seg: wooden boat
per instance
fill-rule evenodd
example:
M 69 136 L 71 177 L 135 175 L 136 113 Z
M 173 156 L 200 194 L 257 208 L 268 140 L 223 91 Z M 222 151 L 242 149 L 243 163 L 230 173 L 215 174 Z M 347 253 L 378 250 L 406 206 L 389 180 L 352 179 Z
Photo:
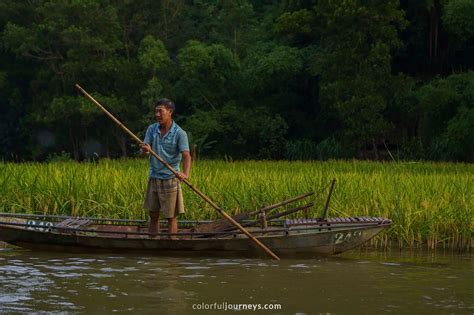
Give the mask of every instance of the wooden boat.
M 108 219 L 45 215 L 0 213 L 0 241 L 30 249 L 46 249 L 100 251 L 108 250 L 117 251 L 145 251 L 153 254 L 178 253 L 219 254 L 233 254 L 249 256 L 262 255 L 261 249 L 245 235 L 224 219 L 213 221 L 180 221 L 178 233 L 161 233 L 154 235 L 148 233 L 147 221 L 115 219 Z M 366 242 L 391 225 L 391 220 L 380 217 L 343 217 L 327 218 L 328 207 L 335 181 L 333 179 L 321 218 L 307 218 L 309 208 L 313 206 L 311 202 L 301 206 L 270 214 L 271 211 L 312 196 L 314 191 L 272 205 L 263 207 L 256 211 L 235 215 L 234 219 L 269 248 L 280 256 L 308 255 L 321 254 L 328 255 L 341 253 L 359 246 Z M 305 218 L 291 219 L 279 219 L 300 211 L 305 212 Z
M 240 231 L 224 231 L 198 232 L 193 226 L 210 222 L 198 221 L 180 221 L 178 234 L 159 233 L 156 237 L 150 237 L 146 221 L 88 218 L 57 216 L 0 213 L 0 241 L 25 248 L 34 249 L 55 249 L 65 251 L 78 249 L 88 251 L 106 250 L 119 251 L 145 251 L 153 254 L 168 253 L 207 253 L 249 255 L 261 255 L 261 250 Z M 298 254 L 338 254 L 361 245 L 391 225 L 391 220 L 379 217 L 339 217 L 329 218 L 270 220 L 266 228 L 252 226 L 248 228 L 254 236 L 279 255 L 286 256 Z

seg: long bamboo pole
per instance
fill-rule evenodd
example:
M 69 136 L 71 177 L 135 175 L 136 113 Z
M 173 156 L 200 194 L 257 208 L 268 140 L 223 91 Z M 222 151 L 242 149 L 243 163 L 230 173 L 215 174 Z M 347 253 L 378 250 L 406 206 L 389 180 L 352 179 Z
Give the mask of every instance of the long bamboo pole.
M 280 260 L 280 258 L 250 233 L 241 225 L 230 216 L 221 208 L 217 205 L 214 202 L 198 189 L 191 184 L 187 179 L 182 180 L 187 186 L 204 200 L 216 210 L 225 218 L 240 230 L 255 243 L 274 259 L 276 260 Z M 140 144 L 144 144 L 144 142 L 133 133 L 124 125 L 108 111 L 97 101 L 78 84 L 74 85 L 82 94 L 88 98 L 106 114 L 127 133 L 136 141 Z M 152 150 L 150 150 L 150 154 L 163 164 L 167 168 L 176 176 L 178 176 L 178 172 L 174 169 L 158 155 Z

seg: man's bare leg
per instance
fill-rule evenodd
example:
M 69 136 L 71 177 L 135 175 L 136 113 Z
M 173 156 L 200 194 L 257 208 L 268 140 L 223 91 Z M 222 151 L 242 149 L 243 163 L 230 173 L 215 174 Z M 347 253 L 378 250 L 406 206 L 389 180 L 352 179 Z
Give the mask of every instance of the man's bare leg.
M 159 216 L 159 212 L 153 213 L 155 212 L 150 212 L 150 217 L 149 228 L 148 230 L 150 234 L 150 237 L 156 237 L 156 234 L 160 232 Z
M 177 221 L 176 217 L 172 218 L 168 218 L 168 232 L 171 233 L 177 233 L 178 230 L 177 225 Z M 170 235 L 170 239 L 176 239 L 176 236 L 174 235 Z

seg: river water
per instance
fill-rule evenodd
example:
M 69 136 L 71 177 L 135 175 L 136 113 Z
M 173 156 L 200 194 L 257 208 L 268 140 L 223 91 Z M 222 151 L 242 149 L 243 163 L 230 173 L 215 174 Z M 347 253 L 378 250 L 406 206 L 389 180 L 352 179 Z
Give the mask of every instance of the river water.
M 366 251 L 359 250 L 332 257 L 276 261 L 261 259 L 248 259 L 197 257 L 166 257 L 120 254 L 94 254 L 52 253 L 6 248 L 0 250 L 0 313 L 91 313 L 98 314 L 121 313 L 154 314 L 236 314 L 235 309 L 240 309 L 239 314 L 462 314 L 474 314 L 474 255 L 468 253 L 460 254 L 441 252 L 400 252 L 394 249 L 388 252 Z

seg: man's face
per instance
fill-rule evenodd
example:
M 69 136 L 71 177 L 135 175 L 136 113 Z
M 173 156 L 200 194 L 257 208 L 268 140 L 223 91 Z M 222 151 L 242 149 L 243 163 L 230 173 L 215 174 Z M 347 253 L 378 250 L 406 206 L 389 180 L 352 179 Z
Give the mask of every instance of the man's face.
M 155 107 L 155 117 L 157 121 L 161 124 L 165 124 L 171 121 L 172 111 L 167 108 L 167 107 L 163 105 L 160 105 Z

